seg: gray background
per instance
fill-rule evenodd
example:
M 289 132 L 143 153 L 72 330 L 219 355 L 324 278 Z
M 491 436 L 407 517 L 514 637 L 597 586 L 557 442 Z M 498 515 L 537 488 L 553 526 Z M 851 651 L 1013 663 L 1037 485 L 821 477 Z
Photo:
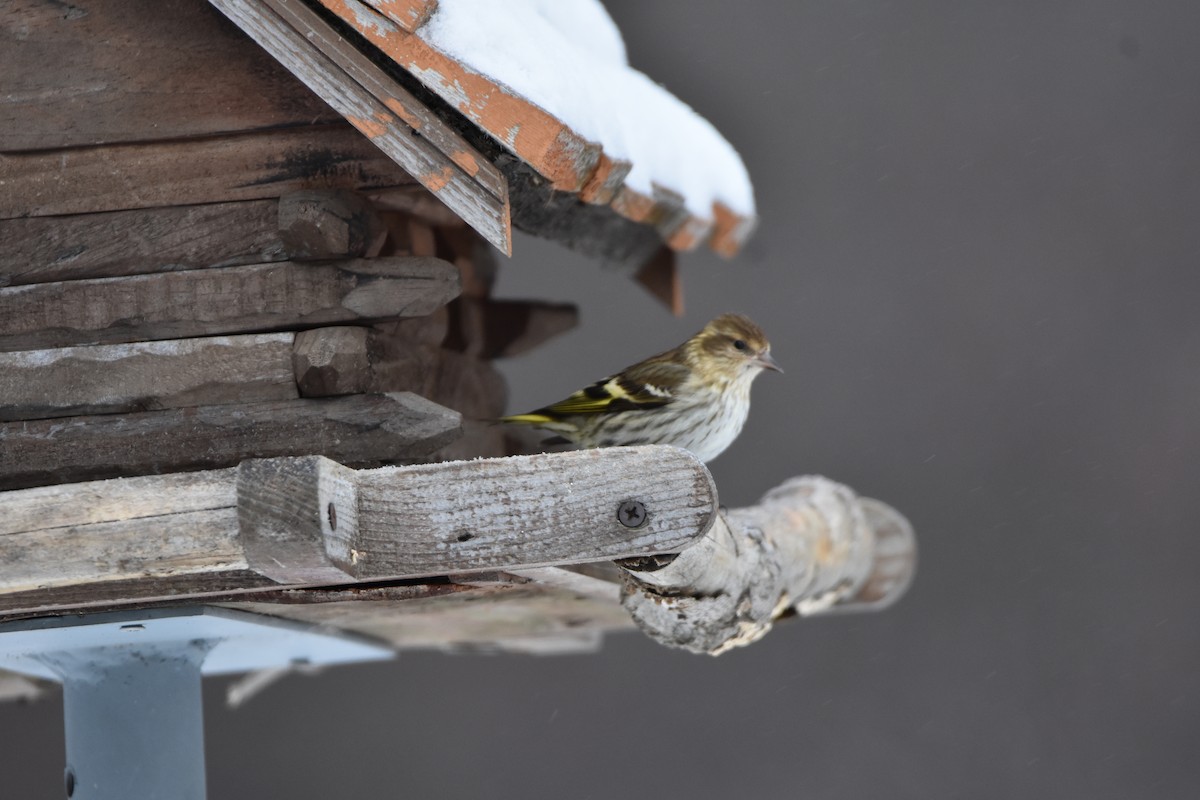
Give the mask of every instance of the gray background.
M 1200 782 L 1200 606 L 1197 468 L 1200 442 L 1200 223 L 1200 6 L 1191 0 L 1031 2 L 609 2 L 635 63 L 710 118 L 743 153 L 756 184 L 762 227 L 735 263 L 698 253 L 685 259 L 688 315 L 675 321 L 635 286 L 553 246 L 522 236 L 500 282 L 501 294 L 578 302 L 584 315 L 581 329 L 507 366 L 514 411 L 541 404 L 683 338 L 721 310 L 749 312 L 769 332 L 787 375 L 761 377 L 742 439 L 711 466 L 726 505 L 743 505 L 792 474 L 819 472 L 893 504 L 913 520 L 922 544 L 920 573 L 910 594 L 888 613 L 787 623 L 754 647 L 714 659 L 665 650 L 636 634 L 610 638 L 599 655 L 553 658 L 420 655 L 283 682 L 235 713 L 222 707 L 223 680 L 207 684 L 208 759 L 212 798 L 302 797 L 679 798 L 1193 798 Z M 0 798 L 60 797 L 62 758 L 60 703 L 0 707 Z

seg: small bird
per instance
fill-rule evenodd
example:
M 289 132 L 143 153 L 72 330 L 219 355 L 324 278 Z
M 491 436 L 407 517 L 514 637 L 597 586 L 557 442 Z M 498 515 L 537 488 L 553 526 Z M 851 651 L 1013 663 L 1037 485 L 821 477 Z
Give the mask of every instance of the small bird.
M 649 358 L 578 391 L 563 400 L 528 413 L 504 417 L 502 422 L 536 426 L 556 433 L 563 439 L 586 448 L 669 443 L 689 450 L 705 463 L 716 458 L 737 438 L 749 414 L 751 383 L 765 369 L 783 372 L 770 354 L 770 343 L 760 328 L 745 316 L 729 313 L 717 317 L 680 346 Z

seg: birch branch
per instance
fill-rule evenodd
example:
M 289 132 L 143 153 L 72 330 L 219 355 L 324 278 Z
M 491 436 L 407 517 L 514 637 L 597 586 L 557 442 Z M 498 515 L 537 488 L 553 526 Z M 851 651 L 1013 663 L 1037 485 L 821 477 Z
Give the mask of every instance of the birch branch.
M 626 559 L 622 604 L 646 634 L 665 645 L 713 655 L 754 642 L 766 634 L 779 617 L 794 614 L 803 616 L 840 611 L 881 610 L 895 602 L 910 584 L 916 565 L 916 540 L 910 523 L 896 510 L 881 502 L 857 496 L 850 488 L 821 477 L 795 477 L 768 492 L 756 506 L 722 512 L 706 535 L 665 565 L 662 559 Z

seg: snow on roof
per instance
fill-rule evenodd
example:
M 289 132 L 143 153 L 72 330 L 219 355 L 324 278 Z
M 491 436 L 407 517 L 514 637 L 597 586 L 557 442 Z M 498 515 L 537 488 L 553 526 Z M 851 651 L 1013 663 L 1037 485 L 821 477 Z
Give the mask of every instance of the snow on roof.
M 625 185 L 650 197 L 656 184 L 680 195 L 687 210 L 698 217 L 712 218 L 714 202 L 723 204 L 741 217 L 755 216 L 753 189 L 741 157 L 716 128 L 671 93 L 628 65 L 624 43 L 614 22 L 598 0 L 440 0 L 428 22 L 417 30 L 417 35 L 438 50 L 536 104 L 584 138 L 601 144 L 607 156 L 632 163 Z

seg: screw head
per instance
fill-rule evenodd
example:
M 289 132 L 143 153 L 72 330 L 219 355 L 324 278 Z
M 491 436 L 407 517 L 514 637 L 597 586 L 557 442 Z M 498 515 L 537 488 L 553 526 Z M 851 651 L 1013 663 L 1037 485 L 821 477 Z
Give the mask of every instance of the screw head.
M 647 521 L 647 513 L 645 507 L 641 502 L 633 500 L 629 500 L 621 503 L 617 511 L 617 517 L 619 522 L 624 526 L 630 528 L 636 528 L 641 526 Z

